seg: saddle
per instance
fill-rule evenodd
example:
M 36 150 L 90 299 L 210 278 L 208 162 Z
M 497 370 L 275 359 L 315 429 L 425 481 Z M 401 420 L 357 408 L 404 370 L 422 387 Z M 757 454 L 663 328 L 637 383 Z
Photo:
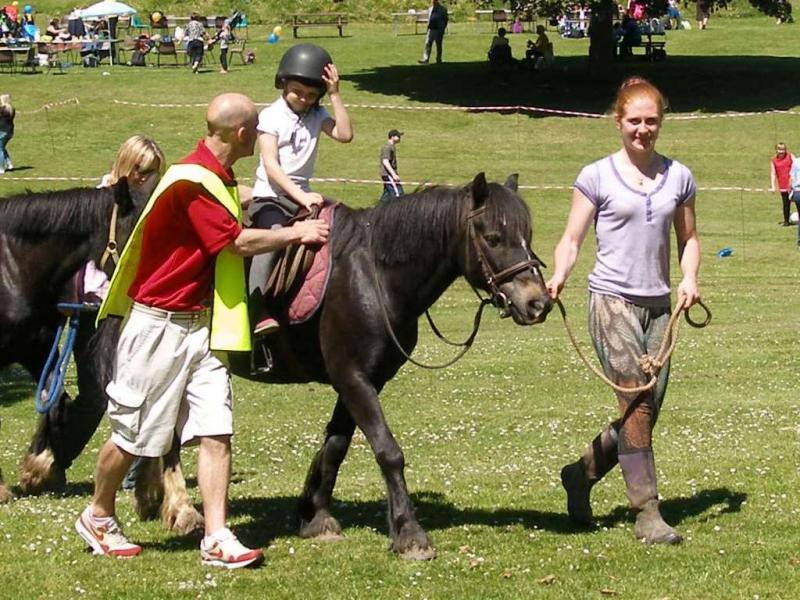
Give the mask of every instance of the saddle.
M 291 245 L 278 252 L 276 263 L 267 282 L 265 301 L 268 307 L 275 309 L 292 324 L 302 323 L 312 317 L 318 308 L 324 296 L 330 270 L 331 257 L 329 244 L 311 246 L 302 244 Z M 301 212 L 288 222 L 289 226 L 298 221 L 309 219 L 322 219 L 332 227 L 336 203 L 327 203 L 321 207 L 315 207 L 310 211 Z

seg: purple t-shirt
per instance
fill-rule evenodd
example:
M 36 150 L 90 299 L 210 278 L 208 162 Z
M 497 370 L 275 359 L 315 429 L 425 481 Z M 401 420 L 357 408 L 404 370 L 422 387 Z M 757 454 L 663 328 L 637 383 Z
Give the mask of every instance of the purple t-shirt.
M 589 291 L 619 297 L 633 303 L 646 306 L 668 306 L 670 302 L 670 232 L 676 208 L 694 197 L 696 188 L 693 176 L 688 168 L 677 161 L 665 158 L 665 171 L 658 185 L 648 193 L 636 190 L 624 182 L 611 155 L 584 167 L 578 176 L 574 186 L 596 206 L 595 223 L 597 246 L 596 264 L 589 278 Z

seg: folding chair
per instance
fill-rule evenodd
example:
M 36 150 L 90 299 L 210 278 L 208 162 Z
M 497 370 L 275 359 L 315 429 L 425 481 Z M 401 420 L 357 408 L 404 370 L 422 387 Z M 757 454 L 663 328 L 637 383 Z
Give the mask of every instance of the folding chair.
M 234 55 L 238 55 L 240 59 L 242 66 L 246 64 L 245 60 L 244 55 L 246 44 L 246 40 L 242 39 L 237 39 L 229 44 L 228 54 L 229 60 L 229 64 L 232 64 Z
M 157 55 L 157 66 L 160 67 L 161 56 L 173 56 L 174 60 L 174 65 L 179 67 L 178 57 L 178 53 L 174 42 L 162 42 L 157 45 L 156 49 Z

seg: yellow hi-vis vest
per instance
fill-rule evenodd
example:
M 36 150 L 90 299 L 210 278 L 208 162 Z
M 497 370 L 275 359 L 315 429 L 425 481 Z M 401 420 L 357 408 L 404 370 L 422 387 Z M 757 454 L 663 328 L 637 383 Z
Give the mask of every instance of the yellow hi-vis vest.
M 135 278 L 140 259 L 144 227 L 148 215 L 164 191 L 177 182 L 183 180 L 200 184 L 215 199 L 241 224 L 242 220 L 242 211 L 236 186 L 227 187 L 218 176 L 202 166 L 191 164 L 178 164 L 170 167 L 149 199 L 126 244 L 111 280 L 108 293 L 99 310 L 97 323 L 110 315 L 126 317 L 133 303 L 127 293 Z M 247 289 L 245 280 L 243 259 L 225 248 L 215 258 L 214 288 L 211 323 L 210 346 L 213 351 L 250 351 L 252 347 L 247 306 Z

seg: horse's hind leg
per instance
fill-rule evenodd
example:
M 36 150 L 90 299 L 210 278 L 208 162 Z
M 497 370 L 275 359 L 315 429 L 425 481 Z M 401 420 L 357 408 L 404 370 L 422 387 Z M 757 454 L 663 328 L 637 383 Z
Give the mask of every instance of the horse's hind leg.
M 196 530 L 202 530 L 204 526 L 204 518 L 195 508 L 187 491 L 180 460 L 180 446 L 176 439 L 171 450 L 163 459 L 163 484 L 164 498 L 161 508 L 161 519 L 164 526 L 181 535 L 188 534 Z
M 306 538 L 340 539 L 341 535 L 341 528 L 339 523 L 329 512 L 332 497 L 339 469 L 348 451 L 355 427 L 355 423 L 339 398 L 336 404 L 332 417 L 326 428 L 326 436 L 322 446 L 315 456 L 309 469 L 302 495 L 298 504 L 298 511 L 300 522 L 300 536 Z
M 366 377 L 351 375 L 348 381 L 337 386 L 346 407 L 358 426 L 364 433 L 372 448 L 387 485 L 390 534 L 392 538 L 392 550 L 404 559 L 427 560 L 436 557 L 430 538 L 416 519 L 404 476 L 404 455 L 387 424 L 378 400 L 377 391 L 366 382 Z

